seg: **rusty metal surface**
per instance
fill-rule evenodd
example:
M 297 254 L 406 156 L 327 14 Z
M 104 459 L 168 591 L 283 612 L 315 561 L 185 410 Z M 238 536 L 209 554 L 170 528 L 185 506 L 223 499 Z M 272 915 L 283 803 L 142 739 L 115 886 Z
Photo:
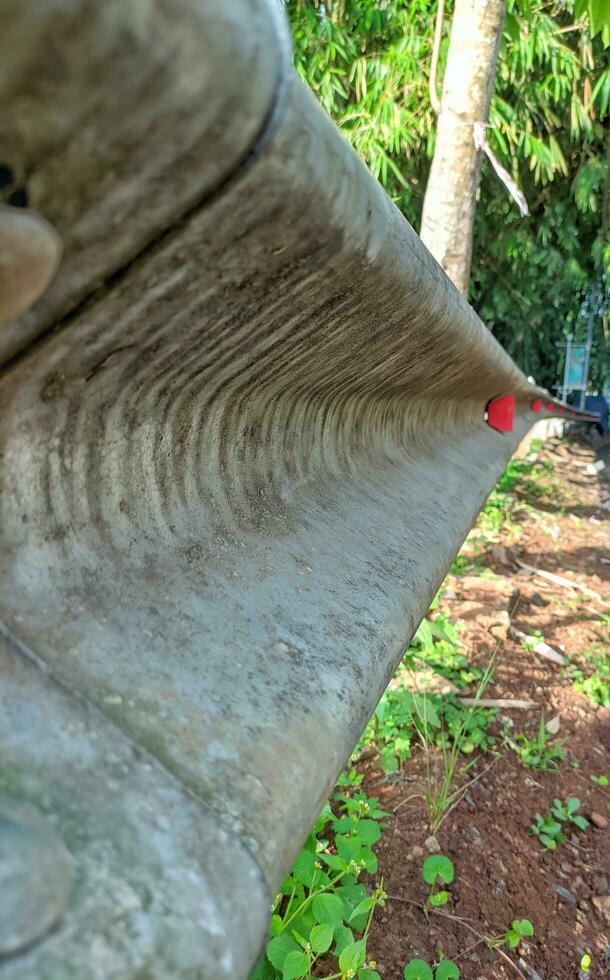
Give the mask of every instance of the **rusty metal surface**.
M 97 292 L 99 266 L 87 270 L 72 220 L 70 186 L 54 185 L 55 214 L 65 216 L 66 258 L 53 287 L 55 297 L 71 297 L 69 314 L 50 323 L 53 297 L 27 316 L 24 337 L 42 337 L 8 365 L 0 379 L 0 617 L 12 646 L 3 665 L 0 734 L 7 795 L 46 814 L 74 860 L 75 892 L 61 923 L 27 953 L 0 964 L 1 977 L 74 977 L 101 936 L 100 977 L 243 977 L 263 941 L 269 897 L 280 883 L 504 463 L 537 416 L 530 406 L 538 393 L 499 347 L 317 105 L 288 69 L 271 94 L 255 78 L 247 85 L 238 63 L 235 100 L 259 122 L 250 128 L 251 153 L 241 143 L 222 187 L 172 222 L 163 211 L 164 230 L 135 252 L 110 239 L 103 262 L 115 272 Z M 239 53 L 249 19 L 227 18 L 225 5 L 175 1 L 145 5 L 148 11 L 184 12 L 208 59 L 207 30 Z M 516 397 L 513 431 L 496 432 L 484 421 L 487 402 L 506 392 Z M 106 867 L 129 896 L 124 929 L 116 930 Z M 92 24 L 70 41 L 70 56 L 84 61 L 96 37 Z M 225 106 L 222 79 L 229 63 L 205 96 Z M 70 153 L 79 160 L 89 144 L 74 128 Z M 173 867 L 192 869 L 192 883 L 182 894 Z M 263 16 L 266 5 L 243 0 L 232 9 Z M 114 109 L 120 131 L 134 115 L 130 103 Z M 53 117 L 54 95 L 46 92 L 43 122 Z M 101 7 L 72 1 L 95 20 Z M 261 105 L 275 107 L 260 132 Z M 129 21 L 143 5 L 121 4 Z M 5 108 L 1 126 L 19 131 Z M 206 10 L 205 32 L 191 14 Z M 95 194 L 83 172 L 83 195 Z M 281 41 L 270 61 L 282 63 Z M 180 47 L 172 75 L 180 79 Z M 216 169 L 228 161 L 220 145 Z M 151 160 L 158 146 L 149 133 Z

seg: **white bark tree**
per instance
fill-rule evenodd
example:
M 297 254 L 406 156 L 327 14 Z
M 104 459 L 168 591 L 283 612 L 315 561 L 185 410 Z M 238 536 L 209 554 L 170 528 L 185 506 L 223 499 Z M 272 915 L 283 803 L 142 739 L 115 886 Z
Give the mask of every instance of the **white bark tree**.
M 476 195 L 480 179 L 481 151 L 474 142 L 475 123 L 487 123 L 507 0 L 456 0 L 437 128 L 436 146 L 425 196 L 421 228 L 421 238 L 461 292 L 467 294 L 471 262 Z

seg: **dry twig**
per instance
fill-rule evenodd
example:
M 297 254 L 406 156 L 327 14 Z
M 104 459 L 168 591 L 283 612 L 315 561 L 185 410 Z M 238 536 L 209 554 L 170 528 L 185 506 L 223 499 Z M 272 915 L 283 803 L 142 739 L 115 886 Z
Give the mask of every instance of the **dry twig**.
M 528 564 L 515 557 L 514 560 L 518 566 L 531 574 L 538 576 L 547 580 L 558 586 L 569 588 L 580 591 L 601 603 L 605 602 L 600 594 L 579 583 L 539 568 Z
M 505 709 L 518 709 L 529 710 L 537 707 L 537 702 L 529 699 L 480 698 L 460 697 L 456 699 L 466 706 L 479 706 L 485 708 L 491 708 L 495 707 Z

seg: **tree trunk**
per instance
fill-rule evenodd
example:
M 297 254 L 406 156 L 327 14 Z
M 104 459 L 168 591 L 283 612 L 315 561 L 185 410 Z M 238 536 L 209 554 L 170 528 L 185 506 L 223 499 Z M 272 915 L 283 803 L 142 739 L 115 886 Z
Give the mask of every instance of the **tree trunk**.
M 507 0 L 456 0 L 436 140 L 436 146 L 424 201 L 421 229 L 423 241 L 461 292 L 467 294 L 471 261 L 476 194 L 480 178 L 481 152 L 474 143 L 474 123 L 487 123 L 491 96 Z

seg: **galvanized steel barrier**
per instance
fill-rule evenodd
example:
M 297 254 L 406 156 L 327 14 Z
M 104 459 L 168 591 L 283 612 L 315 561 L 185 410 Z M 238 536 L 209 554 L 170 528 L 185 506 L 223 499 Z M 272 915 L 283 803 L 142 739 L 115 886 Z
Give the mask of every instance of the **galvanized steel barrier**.
M 273 0 L 5 0 L 0 9 L 0 159 L 26 187 L 31 205 L 57 228 L 65 245 L 62 266 L 42 300 L 0 329 L 0 620 L 0 879 L 0 976 L 5 980 L 84 978 L 244 978 L 263 945 L 271 900 L 488 493 L 518 442 L 537 418 L 566 410 L 529 384 L 457 291 L 294 74 L 283 17 Z

